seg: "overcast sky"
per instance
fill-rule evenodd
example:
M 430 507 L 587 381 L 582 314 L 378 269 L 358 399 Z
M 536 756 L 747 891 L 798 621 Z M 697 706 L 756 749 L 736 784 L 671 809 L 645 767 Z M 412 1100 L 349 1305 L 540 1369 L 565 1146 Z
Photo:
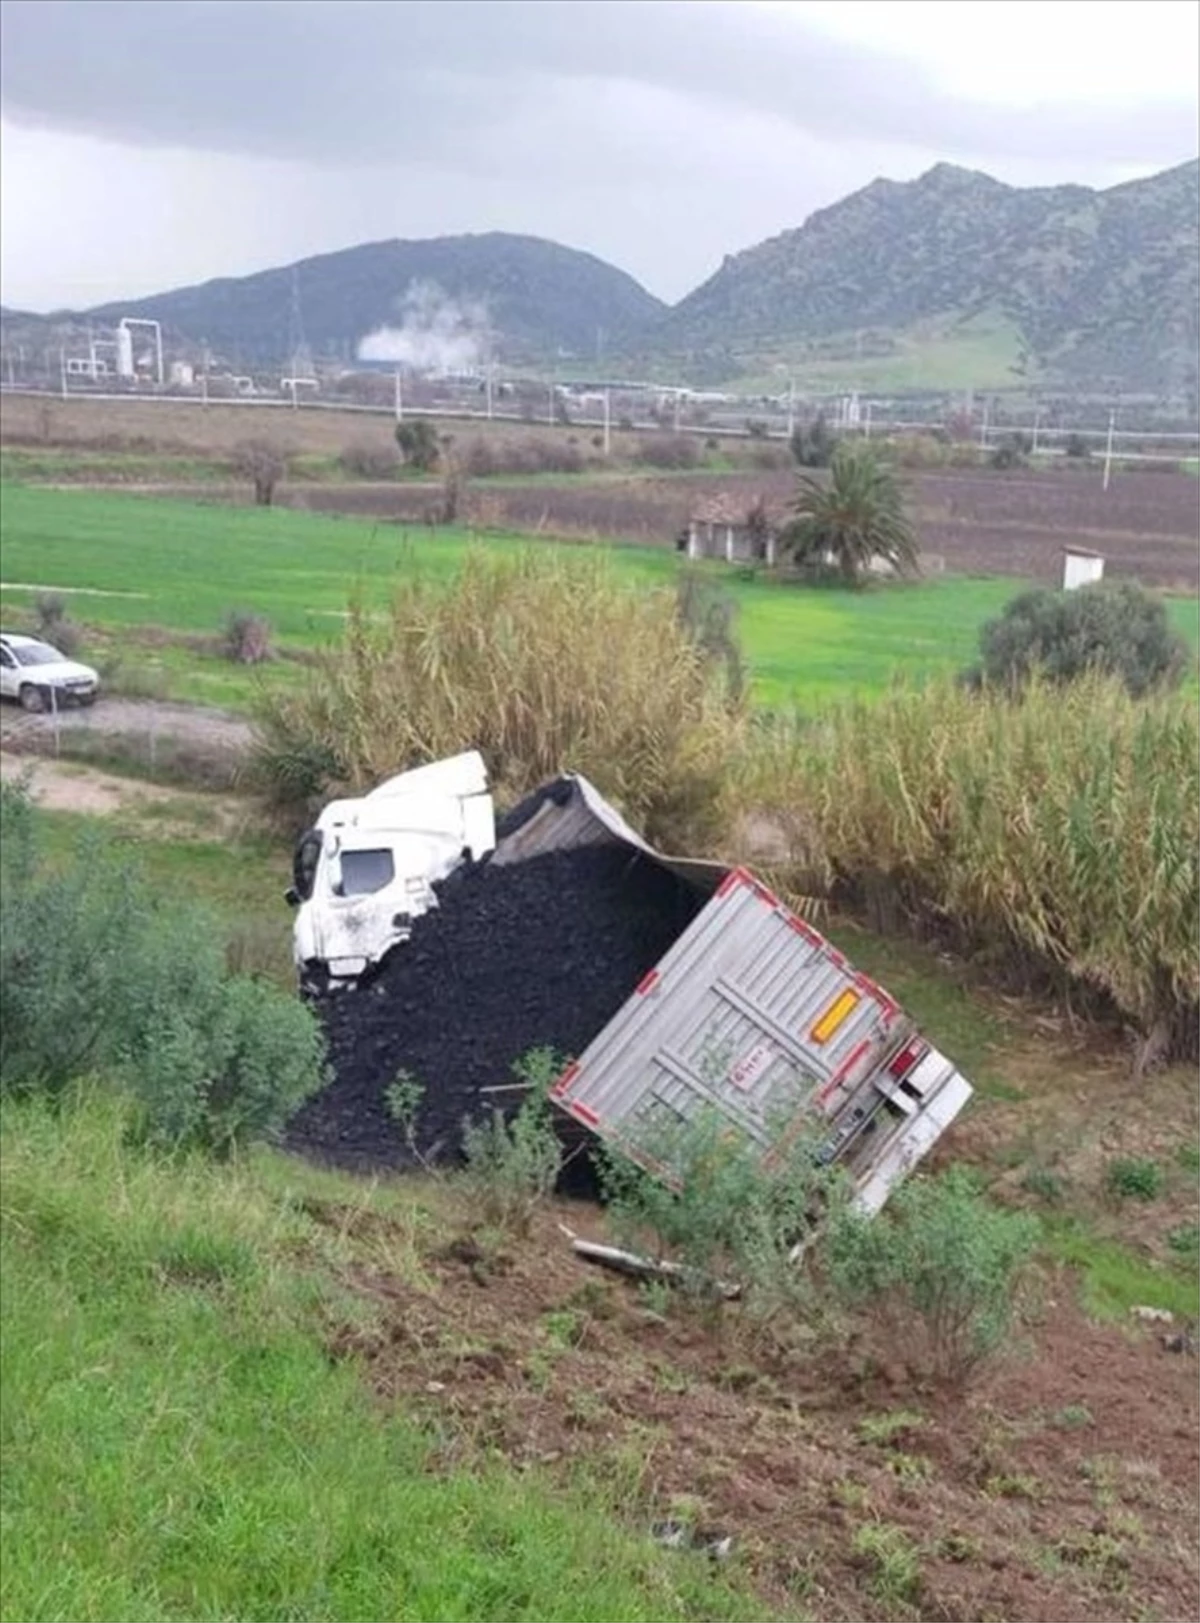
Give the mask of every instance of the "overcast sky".
M 1018 184 L 1113 184 L 1196 156 L 1198 19 L 1196 0 L 814 0 L 63 0 L 2 0 L 0 21 L 0 297 L 19 308 L 77 307 L 256 269 L 370 240 L 498 229 L 540 235 L 607 257 L 667 300 L 682 296 L 732 253 L 785 229 L 879 175 L 905 180 L 946 159 Z

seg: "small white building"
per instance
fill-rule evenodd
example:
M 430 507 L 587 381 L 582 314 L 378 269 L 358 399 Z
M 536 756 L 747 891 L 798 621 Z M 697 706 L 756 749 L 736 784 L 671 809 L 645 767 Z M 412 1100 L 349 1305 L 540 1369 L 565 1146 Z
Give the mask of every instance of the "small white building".
M 772 567 L 776 561 L 779 515 L 770 512 L 761 497 L 747 506 L 746 501 L 727 493 L 721 493 L 701 500 L 693 510 L 686 529 L 686 553 L 689 559 L 720 558 L 728 562 L 762 562 Z
M 1063 589 L 1069 591 L 1102 580 L 1105 558 L 1097 552 L 1081 547 L 1065 547 L 1064 552 Z

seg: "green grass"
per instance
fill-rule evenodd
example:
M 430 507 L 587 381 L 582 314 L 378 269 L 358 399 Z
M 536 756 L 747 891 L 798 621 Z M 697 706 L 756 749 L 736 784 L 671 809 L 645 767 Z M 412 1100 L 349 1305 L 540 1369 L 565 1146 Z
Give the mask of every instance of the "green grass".
M 601 1499 L 498 1464 L 437 1473 L 433 1439 L 403 1415 L 374 1406 L 355 1366 L 328 1360 L 320 1325 L 365 1310 L 338 1295 L 329 1240 L 297 1208 L 307 1169 L 264 1155 L 232 1168 L 152 1159 L 128 1148 L 118 1105 L 97 1092 L 60 1117 L 38 1106 L 5 1107 L 0 1122 L 4 1199 L 0 1233 L 3 1383 L 0 1407 L 4 1556 L 0 1574 L 0 1613 L 14 1623 L 302 1620 L 596 1620 L 761 1618 L 762 1607 L 695 1558 L 657 1548 Z M 341 1196 L 360 1205 L 369 1195 L 345 1179 Z
M 1195 1321 L 1200 1315 L 1200 1286 L 1194 1265 L 1184 1256 L 1169 1266 L 1153 1265 L 1118 1242 L 1098 1235 L 1075 1216 L 1044 1216 L 1043 1221 L 1045 1242 L 1049 1255 L 1079 1272 L 1083 1305 L 1094 1317 L 1127 1321 L 1130 1308 L 1141 1305 L 1168 1310 L 1181 1319 Z
M 890 354 L 856 356 L 854 334 L 843 334 L 839 355 L 814 354 L 808 345 L 784 346 L 728 385 L 742 392 L 779 394 L 787 386 L 787 375 L 794 377 L 799 389 L 814 391 L 843 389 L 880 391 L 923 389 L 963 390 L 988 388 L 1005 391 L 1028 387 L 1035 379 L 1035 372 L 1017 373 L 1022 341 L 1018 328 L 997 312 L 987 312 L 964 320 L 947 317 L 892 334 L 896 346 Z M 784 366 L 786 376 L 774 370 Z
M 230 609 L 247 608 L 267 615 L 281 644 L 314 646 L 336 634 L 349 594 L 358 588 L 369 604 L 382 605 L 398 575 L 417 572 L 436 582 L 456 571 L 472 538 L 462 530 L 431 531 L 295 512 L 194 504 L 102 492 L 48 490 L 9 484 L 0 493 L 4 581 L 57 588 L 67 594 L 74 618 L 119 633 L 122 627 L 155 625 L 179 632 L 215 634 Z M 978 629 L 1022 586 L 1016 580 L 943 577 L 852 594 L 738 577 L 715 565 L 712 572 L 736 598 L 757 700 L 770 706 L 811 705 L 850 689 L 878 692 L 898 668 L 917 675 L 969 664 L 975 653 Z M 171 696 L 239 708 L 248 704 L 259 681 L 294 681 L 298 667 L 273 666 L 264 678 L 186 648 L 131 649 L 128 659 L 157 662 Z M 679 561 L 669 549 L 613 547 L 615 563 L 635 581 L 668 586 L 676 577 Z M 1172 619 L 1197 642 L 1195 603 L 1181 598 L 1169 604 Z M 29 610 L 33 593 L 9 587 L 0 592 L 0 608 L 7 617 Z M 481 544 L 504 551 L 529 543 L 518 536 L 489 536 Z M 91 597 L 88 590 L 136 595 Z

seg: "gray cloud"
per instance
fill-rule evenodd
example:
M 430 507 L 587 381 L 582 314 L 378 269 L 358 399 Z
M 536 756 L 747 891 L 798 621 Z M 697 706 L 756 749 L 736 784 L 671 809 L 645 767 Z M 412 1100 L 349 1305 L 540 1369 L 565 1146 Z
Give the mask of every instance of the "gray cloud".
M 566 88 L 585 110 L 606 83 L 666 92 L 694 104 L 693 116 L 733 111 L 772 117 L 810 136 L 937 150 L 944 156 L 1032 158 L 1052 149 L 1058 162 L 1168 163 L 1188 154 L 1195 141 L 1195 106 L 1170 100 L 1123 108 L 1044 106 L 1019 117 L 940 89 L 910 61 L 826 37 L 804 19 L 717 0 L 537 0 L 304 0 L 4 0 L 0 85 L 8 118 L 135 143 L 255 155 L 329 165 L 380 165 L 415 156 L 473 169 L 497 162 L 496 140 L 542 99 Z
M 831 38 L 800 13 L 720 0 L 6 0 L 0 8 L 0 96 L 5 120 L 2 267 L 6 301 L 42 308 L 129 296 L 385 237 L 507 229 L 554 238 L 613 260 L 664 297 L 677 298 L 713 271 L 724 255 L 791 226 L 879 174 L 907 180 L 942 158 L 986 169 L 1017 185 L 1072 181 L 1101 186 L 1191 157 L 1197 147 L 1195 99 L 1059 104 L 1014 112 L 948 91 L 913 60 Z

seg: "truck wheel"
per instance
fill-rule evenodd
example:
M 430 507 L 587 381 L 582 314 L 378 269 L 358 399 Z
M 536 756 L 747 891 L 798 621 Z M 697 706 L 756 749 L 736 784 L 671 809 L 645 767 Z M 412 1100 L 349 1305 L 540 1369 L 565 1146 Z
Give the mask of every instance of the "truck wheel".
M 327 967 L 318 961 L 309 960 L 299 970 L 298 978 L 300 995 L 305 1001 L 318 1000 L 329 993 L 329 976 Z
M 46 694 L 43 689 L 32 684 L 25 684 L 20 687 L 19 701 L 23 710 L 32 713 L 40 713 L 47 708 Z

